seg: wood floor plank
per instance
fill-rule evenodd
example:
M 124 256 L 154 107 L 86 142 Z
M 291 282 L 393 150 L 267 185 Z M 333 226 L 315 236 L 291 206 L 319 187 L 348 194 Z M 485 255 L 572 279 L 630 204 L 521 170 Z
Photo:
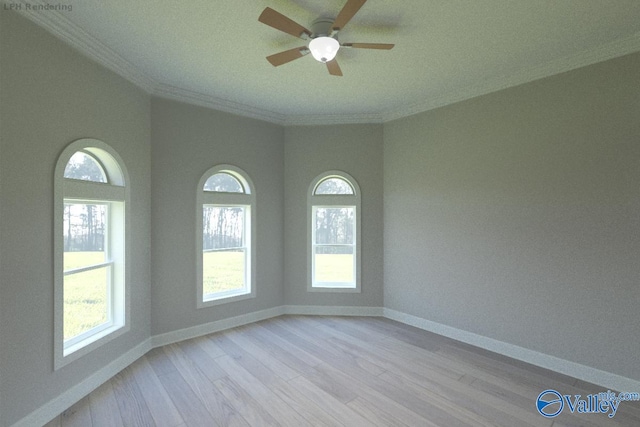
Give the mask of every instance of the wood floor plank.
M 329 376 L 322 372 L 318 371 L 316 367 L 312 373 L 305 373 L 304 378 L 310 381 L 318 387 L 338 401 L 345 404 L 353 400 L 358 397 L 361 391 L 356 389 L 348 384 L 343 384 L 336 382 Z
M 324 363 L 314 368 L 319 372 L 315 377 L 305 376 L 305 378 L 324 390 L 333 395 L 332 391 L 336 389 L 351 393 L 354 397 L 346 402 L 347 404 L 357 398 L 361 397 L 382 410 L 390 414 L 401 422 L 411 426 L 437 426 L 436 422 L 432 422 L 428 417 L 424 417 L 408 408 L 407 406 L 388 396 L 385 392 L 381 392 L 366 385 L 345 375 L 341 372 Z M 325 385 L 328 384 L 333 388 L 327 389 Z M 319 383 L 318 379 L 323 379 Z
M 154 348 L 145 354 L 146 359 L 152 367 L 156 374 L 159 376 L 175 372 L 176 368 L 166 356 L 162 347 L 158 348 Z
M 375 376 L 362 372 L 355 373 L 348 367 L 328 362 L 315 368 L 332 377 L 333 381 L 338 381 L 338 377 L 342 377 L 346 381 L 354 385 L 360 390 L 367 388 L 376 392 L 386 397 L 407 408 L 411 411 L 423 417 L 433 421 L 437 425 L 464 427 L 479 425 L 462 420 L 456 417 L 457 414 L 448 413 L 444 408 L 405 389 L 393 385 Z M 362 390 L 358 392 L 362 395 Z
M 296 389 L 286 382 L 279 380 L 270 387 L 276 395 L 291 408 L 307 420 L 312 426 L 337 427 L 344 426 L 331 414 L 335 415 L 334 411 L 327 408 L 322 407 L 312 400 L 303 394 L 300 394 Z
M 210 354 L 192 340 L 188 340 L 177 344 L 184 353 L 195 363 L 202 373 L 204 373 L 207 377 L 212 382 L 224 377 L 226 374 L 219 368 Z
M 210 357 L 215 358 L 225 355 L 225 352 L 214 343 L 211 339 L 213 337 L 217 334 L 212 334 L 206 336 L 194 339 L 194 342 L 207 352 Z
M 402 358 L 398 358 L 395 354 L 387 352 L 375 345 L 353 341 L 349 343 L 335 338 L 332 342 L 339 346 L 343 346 L 361 354 L 393 373 L 417 384 L 445 397 L 449 400 L 464 406 L 475 404 L 479 409 L 483 409 L 486 405 L 481 403 L 493 396 L 487 396 L 468 386 L 467 382 L 456 381 L 438 371 L 418 369 L 415 363 L 407 364 L 402 364 Z M 508 418 L 514 414 L 526 416 L 519 419 L 519 424 L 538 425 L 539 417 L 530 403 L 527 409 L 531 411 L 529 416 L 510 402 L 493 397 L 492 403 L 502 409 L 496 412 L 496 417 L 506 418 L 505 425 L 514 425 L 514 420 Z M 507 415 L 501 415 L 503 409 Z M 380 375 L 381 378 L 388 373 Z M 363 348 L 364 344 L 368 347 Z
M 560 393 L 586 395 L 606 390 L 601 387 L 421 330 L 387 319 L 370 317 L 306 316 L 282 316 L 252 324 L 154 349 L 49 423 L 46 427 L 81 426 L 133 426 L 190 427 L 231 425 L 246 426 L 337 426 L 518 427 L 555 427 L 572 426 L 595 427 L 636 427 L 640 425 L 640 402 L 622 402 L 614 419 L 602 414 L 572 414 L 567 409 L 553 420 L 542 417 L 535 407 L 536 398 L 543 389 L 556 388 Z
M 501 364 L 503 370 L 516 372 L 520 369 L 524 369 L 527 375 L 532 374 L 536 376 L 544 377 L 546 382 L 548 380 L 554 381 L 554 386 L 560 386 L 560 384 L 572 384 L 578 380 L 574 378 L 520 361 L 479 348 L 444 337 L 407 325 L 387 319 L 379 318 L 361 318 L 354 321 L 351 327 L 358 327 L 363 323 L 373 328 L 377 328 L 381 325 L 390 333 L 389 339 L 397 341 L 404 341 L 409 347 L 426 347 L 430 348 L 432 353 L 438 352 L 446 354 L 448 350 L 458 352 L 471 353 L 471 358 L 489 359 L 491 364 Z M 433 348 L 433 344 L 421 345 L 425 339 L 440 343 L 439 348 Z
M 214 384 L 220 391 L 234 406 L 243 416 L 250 425 L 255 427 L 272 426 L 281 426 L 274 417 L 248 393 L 239 385 L 235 383 L 232 379 L 227 376 L 214 382 Z
M 432 406 L 431 410 L 435 413 L 439 412 L 443 419 L 447 418 L 443 412 L 452 409 L 446 400 L 441 400 L 437 401 L 437 405 L 434 404 L 434 399 L 423 398 L 423 403 L 415 402 L 416 406 L 421 408 L 420 410 L 425 407 Z M 474 421 L 473 417 L 470 417 L 469 414 L 465 415 L 463 407 L 458 407 L 458 409 L 455 413 L 455 421 L 451 419 L 448 422 L 450 426 L 457 422 L 467 423 L 471 425 L 477 424 L 482 426 L 482 422 Z M 361 374 L 358 379 L 366 381 L 370 385 L 378 389 L 384 389 L 384 385 L 377 382 L 375 378 Z M 404 388 L 398 386 L 395 391 L 401 395 L 404 394 L 404 400 L 409 401 L 415 398 L 415 395 L 407 395 Z M 359 349 L 355 349 L 352 353 L 357 353 Z M 323 335 L 315 335 L 319 338 Z M 380 359 L 376 359 L 376 364 Z
M 286 354 L 294 355 L 297 359 L 302 361 L 312 368 L 323 361 L 314 355 L 303 350 L 291 344 L 276 333 L 272 332 L 269 327 L 274 321 L 268 320 L 256 324 L 257 327 L 251 328 L 248 331 L 255 339 L 264 344 L 271 343 L 281 350 Z
M 233 333 L 220 334 L 216 343 L 243 368 L 256 379 L 271 390 L 277 396 L 295 411 L 301 414 L 310 423 L 315 426 L 339 426 L 340 424 L 312 400 L 299 393 L 287 382 L 280 377 L 269 367 L 263 363 L 263 359 L 259 359 L 235 344 L 232 339 Z
M 369 423 L 374 426 L 385 427 L 411 427 L 406 424 L 401 422 L 395 417 L 385 412 L 376 406 L 361 398 L 356 398 L 347 404 L 347 406 L 363 417 L 366 418 Z
M 390 336 L 383 340 L 376 343 L 376 346 L 383 349 L 387 352 L 392 353 L 405 360 L 429 368 L 446 373 L 453 378 L 460 377 L 469 372 L 469 368 L 465 365 L 453 363 L 449 360 L 436 352 L 424 349 L 420 347 L 414 346 Z
M 305 396 L 309 401 L 314 402 L 320 407 L 328 410 L 330 415 L 342 425 L 349 426 L 366 426 L 371 424 L 370 420 L 360 415 L 346 404 L 339 401 L 303 376 L 301 376 L 289 381 L 289 385 L 299 394 Z M 357 399 L 351 399 L 350 403 Z
M 276 324 L 276 319 L 273 327 L 280 331 L 281 336 L 290 341 L 290 335 L 297 336 L 298 340 L 294 344 L 309 353 L 313 354 L 325 363 L 329 358 L 335 363 L 340 363 L 345 366 L 350 366 L 356 371 L 365 371 L 374 376 L 386 371 L 379 366 L 365 359 L 333 347 L 325 340 L 328 335 L 311 324 L 307 323 L 298 318 L 293 318 L 287 321 L 287 325 L 292 334 L 288 334 L 284 331 L 278 328 L 281 323 Z
M 327 319 L 321 322 L 313 317 L 311 321 L 319 323 L 317 331 L 320 336 L 335 349 L 339 349 L 341 353 L 350 354 L 355 357 L 360 357 L 368 360 L 386 370 L 390 368 L 386 365 L 393 359 L 392 354 L 393 352 L 384 348 L 379 345 L 382 339 L 371 338 L 367 332 L 352 334 L 350 330 L 342 327 L 338 324 Z M 457 372 L 450 372 L 452 378 L 457 379 L 464 374 Z M 448 371 L 438 367 L 438 373 L 449 373 Z M 367 357 L 375 353 L 378 357 L 384 354 L 384 357 L 377 358 Z M 365 338 L 367 334 L 370 338 Z M 385 364 L 380 364 L 382 360 Z
M 93 392 L 89 396 L 92 423 L 93 427 L 109 427 L 121 425 L 122 421 L 120 414 L 119 408 L 110 380 L 99 387 Z
M 61 416 L 59 415 L 53 419 L 43 426 L 44 427 L 61 427 Z
M 526 398 L 536 397 L 544 388 L 537 387 L 522 380 L 513 378 L 506 373 L 497 372 L 493 369 L 490 371 L 479 368 L 476 364 L 458 360 L 454 360 L 440 354 L 424 350 L 418 347 L 412 347 L 407 343 L 395 341 L 395 338 L 390 338 L 378 344 L 387 349 L 393 348 L 407 353 L 407 360 L 412 364 L 424 364 L 435 367 L 440 367 L 476 377 L 501 386 Z
M 528 422 L 522 418 L 514 417 L 494 407 L 490 407 L 483 402 L 471 398 L 465 394 L 461 394 L 451 390 L 447 390 L 443 387 L 431 388 L 423 382 L 419 384 L 399 375 L 390 372 L 386 372 L 380 376 L 384 381 L 415 394 L 425 400 L 433 403 L 450 413 L 454 413 L 456 417 L 471 424 L 477 424 L 486 427 L 498 426 L 503 427 L 511 427 L 516 425 L 522 427 L 547 427 L 551 425 L 546 419 L 530 417 L 532 422 Z
M 183 378 L 178 371 L 159 376 L 159 379 L 165 389 L 179 411 L 185 423 L 189 426 L 221 426 L 221 424 L 217 423 Z
M 62 413 L 60 417 L 60 423 L 62 427 L 92 427 L 92 422 L 90 408 L 90 398 L 87 396 Z
M 131 367 L 131 371 L 136 381 L 139 386 L 146 403 L 157 426 L 168 427 L 178 427 L 184 423 L 183 419 L 164 388 L 150 364 L 146 356 L 144 356 L 134 363 Z
M 272 357 L 281 362 L 296 373 L 296 375 L 289 378 L 282 378 L 289 380 L 301 374 L 312 371 L 312 364 L 308 361 L 300 358 L 300 352 L 303 350 L 291 345 L 290 350 L 295 348 L 299 351 L 292 352 L 284 349 L 283 343 L 271 341 L 264 336 L 259 329 L 258 331 L 253 330 L 251 334 L 245 334 L 245 340 L 252 342 L 257 346 L 266 349 Z M 288 344 L 290 344 L 285 340 L 281 340 Z
M 448 346 L 444 346 L 437 352 L 447 359 L 461 362 L 462 363 L 475 368 L 479 368 L 483 371 L 491 373 L 496 376 L 518 383 L 527 384 L 534 388 L 542 390 L 548 388 L 561 389 L 571 385 L 558 378 L 551 378 L 525 369 L 484 354 L 484 352 L 474 352 L 465 348 Z
M 438 400 L 439 395 L 462 408 L 473 408 L 477 412 L 485 409 L 486 405 L 482 403 L 486 398 L 479 393 L 465 384 L 433 370 L 416 369 L 415 364 L 402 364 L 402 360 L 384 352 L 374 346 L 363 348 L 352 343 L 347 343 L 337 339 L 333 341 L 336 345 L 341 345 L 359 353 L 388 370 L 379 377 L 388 381 L 396 376 L 402 378 L 433 393 L 433 397 L 427 400 Z M 495 418 L 508 420 L 498 425 L 539 425 L 532 414 L 528 417 L 519 418 L 513 417 L 508 414 L 528 415 L 508 402 L 494 398 L 493 403 L 498 405 L 502 410 L 496 410 Z M 391 382 L 402 388 L 410 388 L 407 384 L 399 379 Z M 507 413 L 503 413 L 502 409 L 506 409 Z
M 337 331 L 361 341 L 369 343 L 375 343 L 387 337 L 388 335 L 377 333 L 374 329 L 368 328 L 361 328 L 354 325 L 354 322 L 349 321 L 349 319 L 342 318 L 317 316 L 310 318 L 310 320 L 321 325 L 326 329 Z
M 130 367 L 125 369 L 111 379 L 111 382 L 122 420 L 124 425 L 129 426 L 154 426 L 154 421 L 134 376 Z
M 407 326 L 399 323 L 378 319 L 367 318 L 367 320 L 372 322 L 372 324 L 387 330 L 391 336 L 398 340 L 403 341 L 413 346 L 419 347 L 424 350 L 434 352 L 440 350 L 441 346 L 448 344 L 451 340 L 426 331 L 419 330 L 412 327 L 404 327 Z
M 223 369 L 227 372 L 229 376 L 257 401 L 262 405 L 264 409 L 272 415 L 281 425 L 294 427 L 301 426 L 313 426 L 308 421 L 290 407 L 272 391 L 247 371 L 230 356 L 222 356 L 216 359 L 216 360 Z
M 197 364 L 182 351 L 181 347 L 176 344 L 164 346 L 164 351 L 177 369 L 185 383 L 190 387 L 192 392 L 195 396 L 203 405 L 218 425 L 225 426 L 233 426 L 244 427 L 249 425 L 200 369 Z
M 243 331 L 237 332 L 229 332 L 226 336 L 241 349 L 247 353 L 260 360 L 264 365 L 268 367 L 281 378 L 285 381 L 299 376 L 301 372 L 291 367 L 291 362 L 287 363 L 283 363 L 283 359 L 289 359 L 288 355 L 279 353 L 273 350 L 271 345 L 265 345 L 261 342 L 258 342 Z
M 392 351 L 376 342 L 375 343 L 363 341 L 353 337 L 346 335 L 334 330 L 332 337 L 326 339 L 327 342 L 345 352 L 362 357 L 381 367 L 386 370 L 401 371 L 410 371 L 417 374 L 429 377 L 435 375 L 439 377 L 445 376 L 453 380 L 458 380 L 464 376 L 464 373 L 439 365 L 425 363 L 421 360 L 414 360 L 409 358 L 413 363 L 407 363 L 407 355 L 402 353 L 402 348 L 396 351 Z

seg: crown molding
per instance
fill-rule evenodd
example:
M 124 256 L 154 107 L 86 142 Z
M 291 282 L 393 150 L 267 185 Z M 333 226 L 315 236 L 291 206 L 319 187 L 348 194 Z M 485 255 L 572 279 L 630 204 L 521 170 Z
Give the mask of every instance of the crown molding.
M 373 113 L 368 114 L 363 113 L 361 114 L 326 114 L 304 115 L 287 115 L 284 122 L 284 126 L 324 125 L 349 124 L 376 124 L 385 122 L 383 114 Z
M 222 99 L 217 97 L 164 84 L 158 84 L 151 94 L 163 98 L 177 101 L 230 113 L 261 120 L 281 125 L 285 125 L 286 117 L 287 116 L 267 110 L 228 100 Z
M 172 86 L 155 80 L 123 58 L 110 48 L 70 21 L 60 12 L 53 10 L 42 13 L 24 9 L 19 12 L 35 23 L 91 59 L 104 66 L 142 89 L 151 95 L 261 120 L 285 126 L 383 123 L 410 116 L 483 95 L 523 84 L 624 55 L 640 51 L 640 32 L 626 38 L 614 41 L 580 53 L 542 64 L 536 67 L 524 69 L 509 75 L 502 75 L 459 90 L 448 91 L 422 101 L 377 113 L 321 114 L 306 115 L 284 114 L 198 92 Z M 21 4 L 44 5 L 49 4 L 43 0 L 17 0 Z
M 395 120 L 417 114 L 476 97 L 534 81 L 625 55 L 640 51 L 640 32 L 629 37 L 611 42 L 592 49 L 583 51 L 577 54 L 551 61 L 532 68 L 523 69 L 513 74 L 499 76 L 472 86 L 459 90 L 450 91 L 400 109 L 389 111 L 384 115 L 384 122 Z

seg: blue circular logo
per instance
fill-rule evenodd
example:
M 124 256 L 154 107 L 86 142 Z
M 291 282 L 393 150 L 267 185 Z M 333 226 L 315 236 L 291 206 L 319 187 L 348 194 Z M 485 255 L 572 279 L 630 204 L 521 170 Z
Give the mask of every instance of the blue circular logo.
M 557 391 L 549 389 L 542 392 L 538 397 L 536 406 L 539 413 L 543 416 L 548 418 L 552 418 L 558 416 L 562 411 L 564 406 L 564 402 L 561 395 Z

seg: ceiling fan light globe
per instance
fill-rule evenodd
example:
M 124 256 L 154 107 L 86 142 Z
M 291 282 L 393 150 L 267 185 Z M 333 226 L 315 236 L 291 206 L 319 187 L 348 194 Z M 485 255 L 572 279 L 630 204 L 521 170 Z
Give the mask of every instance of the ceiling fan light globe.
M 318 61 L 324 63 L 328 62 L 334 59 L 340 47 L 339 42 L 335 38 L 323 36 L 312 39 L 309 45 L 309 49 L 311 52 L 313 57 Z

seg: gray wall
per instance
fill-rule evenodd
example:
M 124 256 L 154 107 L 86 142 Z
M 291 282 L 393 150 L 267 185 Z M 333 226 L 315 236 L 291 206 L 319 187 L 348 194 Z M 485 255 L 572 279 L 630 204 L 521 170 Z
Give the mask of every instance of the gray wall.
M 284 185 L 285 203 L 285 300 L 287 304 L 298 305 L 364 306 L 381 307 L 383 302 L 383 263 L 382 148 L 382 125 L 334 125 L 328 126 L 298 126 L 285 128 L 285 181 Z M 320 174 L 329 170 L 341 170 L 353 176 L 361 188 L 362 218 L 362 269 L 361 294 L 307 292 L 307 192 L 312 180 Z
M 149 285 L 150 281 L 150 142 L 149 97 L 130 83 L 90 61 L 17 14 L 0 12 L 1 77 L 0 82 L 0 150 L 2 154 L 0 162 L 0 266 L 0 425 L 10 425 L 148 338 L 150 331 Z M 53 176 L 56 160 L 63 148 L 72 141 L 84 137 L 98 138 L 111 145 L 123 159 L 131 178 L 131 261 L 132 315 L 130 332 L 58 371 L 53 372 L 53 280 L 52 239 Z
M 382 125 L 305 126 L 288 128 L 171 101 L 150 98 L 138 88 L 87 59 L 15 13 L 0 13 L 0 426 L 11 425 L 149 337 L 279 305 L 384 306 L 475 333 L 640 380 L 639 353 L 640 320 L 637 315 L 640 242 L 640 54 L 624 57 Z M 54 165 L 61 150 L 74 139 L 94 137 L 111 145 L 124 159 L 132 181 L 132 331 L 58 371 L 53 372 L 52 183 Z M 197 311 L 195 307 L 195 186 L 209 166 L 229 162 L 247 171 L 257 188 L 257 298 Z M 307 253 L 306 202 L 308 185 L 315 176 L 333 168 L 353 175 L 362 189 L 363 273 L 361 294 L 307 293 L 306 260 Z
M 637 357 L 640 352 L 640 319 L 638 315 L 640 260 L 640 54 L 634 54 L 389 123 L 384 126 L 385 307 L 638 380 L 640 373 Z
M 153 197 L 151 221 L 152 225 L 152 334 L 156 335 L 229 317 L 282 305 L 283 301 L 283 128 L 269 123 L 172 101 L 153 98 L 152 103 L 152 181 Z M 256 188 L 257 239 L 256 298 L 196 310 L 196 227 L 196 189 L 199 180 L 208 169 L 217 164 L 230 164 L 241 168 L 249 175 Z

